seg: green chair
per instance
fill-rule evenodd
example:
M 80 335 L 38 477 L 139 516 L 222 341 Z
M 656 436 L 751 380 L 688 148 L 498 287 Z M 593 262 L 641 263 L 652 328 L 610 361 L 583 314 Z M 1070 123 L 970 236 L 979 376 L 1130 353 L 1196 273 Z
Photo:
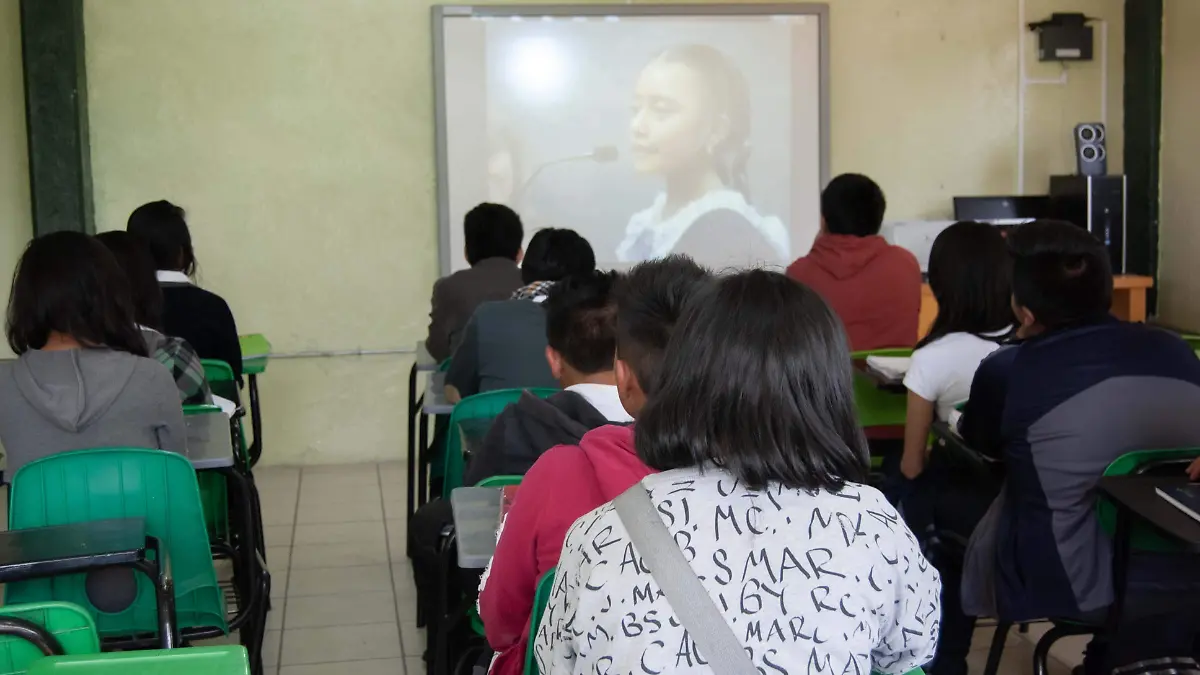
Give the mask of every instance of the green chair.
M 860 425 L 865 428 L 873 427 L 904 426 L 907 408 L 907 394 L 902 392 L 895 393 L 882 390 L 869 378 L 856 370 L 853 376 L 853 388 Z M 863 361 L 869 356 L 906 357 L 911 355 L 913 350 L 904 348 L 852 352 L 852 361 Z
M 542 577 L 537 584 L 534 601 L 532 608 L 529 638 L 526 653 L 524 671 L 525 675 L 541 675 L 534 654 L 534 647 L 539 624 L 551 597 L 557 568 L 551 568 Z
M 500 475 L 486 478 L 480 481 L 476 487 L 487 487 L 500 488 L 512 485 L 520 485 L 523 479 L 522 475 Z
M 1104 477 L 1135 475 L 1155 472 L 1164 468 L 1172 475 L 1181 475 L 1185 466 L 1200 455 L 1200 448 L 1181 448 L 1132 451 L 1119 456 L 1105 469 Z M 1054 642 L 1066 636 L 1095 634 L 1105 630 L 1106 626 L 1052 618 L 1053 627 L 1043 635 L 1035 646 L 1033 673 L 1049 673 L 1047 662 L 1049 651 Z M 1168 553 L 1185 551 L 1183 546 L 1162 536 L 1150 525 L 1133 518 L 1129 524 L 1129 552 Z M 993 675 L 998 671 L 1007 633 L 1013 622 L 999 621 L 995 630 L 985 675 Z M 1112 538 L 1116 531 L 1116 507 L 1106 499 L 1097 499 L 1097 517 L 1105 534 Z
M 11 605 L 0 608 L 0 624 L 7 626 L 12 620 L 31 623 L 51 638 L 48 646 L 52 649 L 46 650 L 30 641 L 13 635 L 0 635 L 0 675 L 15 675 L 26 672 L 33 663 L 47 656 L 46 651 L 62 654 L 93 654 L 101 651 L 95 624 L 90 615 L 80 606 L 62 602 L 44 602 L 18 605 Z
M 148 535 L 155 537 L 170 556 L 171 572 L 174 579 L 178 628 L 188 637 L 214 637 L 228 632 L 223 594 L 217 584 L 195 473 L 189 461 L 180 454 L 156 450 L 103 449 L 58 453 L 26 465 L 17 472 L 10 489 L 9 526 L 11 530 L 121 518 L 144 518 Z M 56 600 L 76 603 L 93 615 L 101 638 L 123 638 L 156 633 L 158 624 L 154 588 L 144 575 L 136 575 L 136 595 L 130 606 L 118 612 L 102 612 L 90 602 L 83 573 L 8 584 L 5 590 L 5 604 Z
M 443 498 L 448 499 L 453 489 L 462 486 L 465 467 L 460 438 L 457 429 L 457 424 L 462 421 L 472 419 L 491 419 L 496 417 L 509 405 L 516 402 L 525 391 L 541 398 L 545 398 L 562 390 L 549 388 L 532 388 L 528 389 L 505 389 L 486 392 L 466 397 L 455 406 L 450 417 L 443 460 Z
M 227 362 L 215 359 L 202 359 L 201 363 L 213 394 L 240 404 L 240 393 L 233 369 Z
M 239 646 L 220 646 L 216 647 L 193 647 L 184 649 L 105 653 L 99 654 L 49 657 L 37 661 L 29 671 L 30 675 L 251 675 L 246 648 Z
M 217 472 L 203 472 L 197 474 L 197 478 L 206 526 L 211 541 L 228 541 L 229 535 L 228 493 L 225 477 Z M 189 438 L 191 434 L 191 428 L 194 421 L 205 415 L 223 415 L 219 407 L 214 405 L 183 405 L 185 420 L 189 427 Z

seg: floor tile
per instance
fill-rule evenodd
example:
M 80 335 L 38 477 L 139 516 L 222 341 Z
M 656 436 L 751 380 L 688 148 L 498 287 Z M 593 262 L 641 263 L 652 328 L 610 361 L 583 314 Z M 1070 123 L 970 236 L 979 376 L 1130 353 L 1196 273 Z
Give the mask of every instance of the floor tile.
M 286 627 L 290 629 L 382 623 L 396 620 L 396 608 L 389 593 L 375 591 L 366 593 L 294 597 L 289 600 L 287 606 Z
M 406 671 L 408 675 L 425 675 L 427 672 L 427 666 L 421 657 L 406 657 L 405 660 Z
M 371 660 L 292 666 L 284 666 L 280 670 L 278 675 L 405 675 L 405 663 L 402 658 Z M 413 675 L 424 675 L 423 665 L 421 671 L 416 671 Z
M 262 516 L 264 526 L 289 525 L 295 522 L 296 514 L 296 503 L 294 498 L 285 503 L 280 501 L 270 501 L 264 498 L 262 501 Z
M 332 477 L 362 475 L 377 475 L 379 466 L 375 463 L 358 463 L 354 464 L 334 464 L 305 466 L 302 470 L 303 476 L 308 477 L 313 476 Z
M 376 482 L 361 483 L 336 481 L 331 483 L 306 482 L 301 490 L 299 503 L 301 508 L 316 504 L 363 501 L 374 500 L 379 502 L 382 498 L 380 488 Z
M 283 630 L 283 620 L 286 609 L 286 601 L 281 598 L 272 600 L 271 610 L 267 613 L 267 619 L 266 626 L 268 630 Z
M 317 628 L 289 629 L 284 631 L 281 665 L 296 665 L 361 660 L 396 658 L 402 655 L 396 622 L 388 623 Z
M 407 518 L 406 503 L 402 495 L 399 497 L 385 497 L 383 505 L 386 518 L 389 520 L 404 520 Z
M 286 570 L 289 566 L 293 548 L 286 546 L 268 546 L 266 550 L 266 557 L 268 569 L 281 570 Z
M 344 593 L 352 593 L 374 591 L 392 591 L 392 582 L 387 565 L 374 565 L 372 566 L 299 569 L 290 571 L 287 592 L 289 598 Z
M 265 541 L 268 546 L 291 546 L 293 542 L 293 533 L 294 527 L 291 523 L 286 525 L 268 525 L 264 526 L 263 531 Z
M 270 571 L 271 579 L 271 583 L 270 598 L 281 598 L 285 597 L 288 585 L 289 577 L 289 571 L 285 568 L 276 567 Z
M 383 513 L 379 498 L 335 502 L 315 501 L 302 503 L 297 511 L 296 522 L 300 524 L 315 524 L 342 523 L 362 521 L 379 521 L 383 519 Z
M 269 668 L 278 665 L 280 662 L 281 631 L 270 630 L 265 633 L 263 647 L 263 660 L 264 666 Z
M 362 542 L 351 544 L 323 544 L 297 545 L 292 548 L 291 571 L 316 568 L 342 567 L 384 564 L 388 562 L 387 548 L 381 538 L 374 542 Z
M 294 545 L 337 544 L 349 544 L 353 545 L 382 543 L 385 535 L 383 523 L 378 521 L 325 524 L 302 524 L 297 526 L 294 537 Z
M 424 652 L 427 645 L 425 628 L 417 628 L 415 620 L 408 620 L 402 616 L 401 627 L 401 634 L 404 653 L 408 656 L 421 656 Z

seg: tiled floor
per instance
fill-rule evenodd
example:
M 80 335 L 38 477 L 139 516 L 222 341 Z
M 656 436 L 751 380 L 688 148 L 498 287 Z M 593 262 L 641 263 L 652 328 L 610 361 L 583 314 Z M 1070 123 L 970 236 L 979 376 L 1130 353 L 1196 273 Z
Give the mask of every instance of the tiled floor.
M 404 520 L 405 469 L 403 463 L 391 463 L 299 468 L 267 467 L 254 471 L 262 498 L 269 561 L 273 579 L 273 603 L 264 657 L 268 675 L 423 674 L 424 630 L 415 626 L 415 590 L 405 549 L 406 527 Z M 1010 634 L 1001 669 L 1001 675 L 1030 675 L 1033 644 L 1049 625 L 1032 625 L 1028 635 Z M 1071 665 L 1079 664 L 1084 638 L 1061 640 L 1052 651 L 1051 675 L 1069 675 Z M 983 673 L 992 628 L 978 629 L 970 662 L 972 673 Z

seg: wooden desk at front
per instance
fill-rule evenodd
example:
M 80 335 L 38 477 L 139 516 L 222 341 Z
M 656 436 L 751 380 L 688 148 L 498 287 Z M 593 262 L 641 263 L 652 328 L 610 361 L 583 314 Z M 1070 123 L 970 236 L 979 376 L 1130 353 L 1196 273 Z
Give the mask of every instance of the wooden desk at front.
M 1114 279 L 1112 314 L 1126 321 L 1141 322 L 1146 321 L 1146 292 L 1154 283 L 1152 277 L 1132 275 L 1116 275 Z M 937 303 L 928 284 L 923 284 L 919 320 L 919 335 L 924 336 L 931 326 L 937 313 Z

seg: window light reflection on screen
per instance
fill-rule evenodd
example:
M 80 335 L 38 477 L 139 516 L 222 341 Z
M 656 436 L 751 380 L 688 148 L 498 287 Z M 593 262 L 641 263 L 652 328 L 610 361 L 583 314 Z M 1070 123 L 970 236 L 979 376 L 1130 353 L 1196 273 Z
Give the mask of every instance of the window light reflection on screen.
M 528 37 L 515 41 L 507 60 L 507 78 L 511 87 L 532 103 L 547 103 L 556 100 L 564 94 L 570 68 L 566 51 L 558 41 L 548 37 Z

